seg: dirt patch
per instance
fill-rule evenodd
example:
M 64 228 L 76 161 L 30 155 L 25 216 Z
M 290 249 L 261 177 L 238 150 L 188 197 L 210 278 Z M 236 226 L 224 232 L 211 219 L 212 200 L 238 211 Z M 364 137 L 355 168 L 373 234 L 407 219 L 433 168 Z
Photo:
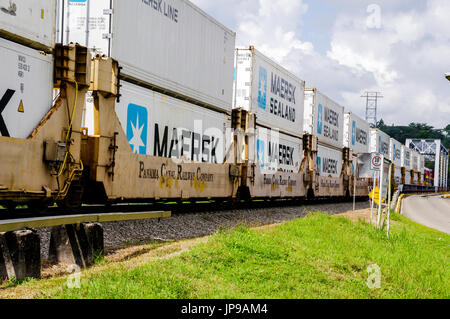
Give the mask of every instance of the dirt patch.
M 376 225 L 377 223 L 377 217 L 378 212 L 376 208 L 373 209 L 372 214 L 372 221 L 371 218 L 371 210 L 370 208 L 368 209 L 349 211 L 333 215 L 333 216 L 338 217 L 342 217 L 347 218 L 354 222 L 362 221 L 365 222 L 373 224 L 371 225 Z M 382 225 L 384 223 L 386 218 L 387 218 L 387 214 L 386 213 L 382 213 L 381 222 Z M 394 222 L 391 217 L 391 224 L 392 224 L 396 223 Z

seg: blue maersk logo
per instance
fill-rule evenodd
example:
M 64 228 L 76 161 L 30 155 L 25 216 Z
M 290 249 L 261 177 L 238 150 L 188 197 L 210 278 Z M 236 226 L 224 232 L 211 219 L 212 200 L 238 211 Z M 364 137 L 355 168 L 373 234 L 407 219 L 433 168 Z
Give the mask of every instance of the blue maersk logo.
M 356 123 L 357 122 L 353 121 L 352 126 L 352 145 L 354 146 L 356 143 Z
M 267 72 L 265 68 L 261 67 L 260 66 L 259 75 L 259 80 L 258 99 L 258 106 L 263 109 L 265 110 L 266 109 L 267 101 Z
M 147 108 L 134 104 L 129 104 L 127 114 L 127 138 L 132 148 L 133 153 L 143 155 L 147 154 L 147 144 L 148 122 L 148 112 Z
M 317 129 L 317 133 L 321 135 L 322 134 L 323 126 L 323 108 L 322 104 L 319 104 L 318 107 L 318 114 Z
M 257 159 L 261 164 L 261 169 L 264 169 L 264 165 L 265 151 L 265 145 L 264 141 L 260 140 L 257 140 Z
M 321 157 L 317 157 L 317 163 L 319 176 L 321 173 L 321 168 L 322 170 L 321 163 Z

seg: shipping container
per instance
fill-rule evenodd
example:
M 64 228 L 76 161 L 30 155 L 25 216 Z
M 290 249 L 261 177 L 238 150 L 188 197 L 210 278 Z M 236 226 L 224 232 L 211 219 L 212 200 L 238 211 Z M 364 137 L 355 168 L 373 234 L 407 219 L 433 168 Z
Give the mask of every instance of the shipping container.
M 255 155 L 256 159 L 254 162 L 260 167 L 263 172 L 272 171 L 278 171 L 298 173 L 300 168 L 303 157 L 303 153 L 302 140 L 279 132 L 279 131 L 267 129 L 263 127 L 257 127 L 256 132 Z
M 227 128 L 230 133 L 231 122 L 228 115 L 203 108 L 133 84 L 122 82 L 120 102 L 116 104 L 116 112 L 133 152 L 138 154 L 177 159 L 182 159 L 194 162 L 216 163 L 220 164 L 224 162 L 226 145 L 225 136 Z
M 404 145 L 402 145 L 401 148 L 401 167 L 403 167 L 407 170 L 405 171 L 410 171 L 412 168 L 412 158 L 411 160 L 412 151 Z
M 56 19 L 56 0 L 37 1 L 23 0 L 0 0 L 0 37 L 6 38 L 15 42 L 23 44 L 36 49 L 48 51 L 54 47 L 55 41 Z
M 414 172 L 419 172 L 419 155 L 420 155 L 417 151 L 413 150 L 411 150 L 412 166 L 412 170 L 416 171 Z
M 0 106 L 0 135 L 4 136 L 24 139 L 28 137 L 33 131 L 52 107 L 53 71 L 53 57 L 44 53 L 10 41 L 0 38 L 0 60 L 2 64 L 2 75 L 0 78 L 0 93 L 1 97 Z
M 390 146 L 389 159 L 392 161 L 396 168 L 401 166 L 402 161 L 401 160 L 402 144 L 396 140 L 392 138 L 390 140 Z
M 238 109 L 243 109 L 256 115 L 256 123 L 269 128 L 276 128 L 285 133 L 298 137 L 302 137 L 303 133 L 304 89 L 306 83 L 252 47 L 236 49 L 235 62 L 235 72 L 233 108 Z
M 394 183 L 395 185 L 399 185 L 401 182 L 401 167 L 399 167 L 395 166 L 395 170 L 393 171 L 394 177 Z
M 58 0 L 56 41 L 64 44 L 73 43 L 78 43 L 92 49 L 93 53 L 110 56 L 111 22 L 111 0 L 97 0 L 93 1 L 87 0 Z
M 235 40 L 236 34 L 228 29 L 187 0 L 144 1 L 140 0 L 94 0 L 66 0 L 61 2 L 59 35 L 64 39 L 63 43 L 70 41 L 77 42 L 103 54 L 107 54 L 118 61 L 122 68 L 121 75 L 124 79 L 152 87 L 156 90 L 223 112 L 231 112 Z
M 304 132 L 317 136 L 320 143 L 339 148 L 342 148 L 344 129 L 344 108 L 326 96 L 316 89 L 305 89 L 305 95 L 304 128 Z
M 378 129 L 372 129 L 371 132 L 371 138 L 370 142 L 371 146 L 371 152 L 374 153 L 379 153 L 383 155 L 387 158 L 389 158 L 390 154 L 390 136 Z
M 351 149 L 354 154 L 366 153 L 370 153 L 370 135 L 371 129 L 370 124 L 353 113 L 349 111 L 345 111 L 344 118 L 344 139 L 343 146 Z
M 339 178 L 341 174 L 342 170 L 343 162 L 343 155 L 342 151 L 332 148 L 320 144 L 318 145 L 317 164 L 319 176 L 324 177 L 330 177 Z

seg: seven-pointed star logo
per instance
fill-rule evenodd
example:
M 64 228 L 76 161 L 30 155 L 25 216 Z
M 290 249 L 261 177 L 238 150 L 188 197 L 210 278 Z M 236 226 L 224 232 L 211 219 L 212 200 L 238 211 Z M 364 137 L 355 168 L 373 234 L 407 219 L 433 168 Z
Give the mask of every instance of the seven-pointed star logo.
M 139 154 L 139 151 L 140 147 L 145 147 L 145 145 L 142 140 L 141 135 L 142 137 L 142 132 L 144 128 L 145 124 L 144 123 L 141 127 L 139 124 L 139 114 L 137 114 L 136 125 L 135 127 L 133 123 L 131 123 L 133 133 L 133 137 L 132 138 L 129 142 L 133 147 L 133 153 Z
M 148 109 L 145 107 L 131 103 L 128 105 L 127 116 L 127 138 L 134 154 L 147 155 L 148 123 Z

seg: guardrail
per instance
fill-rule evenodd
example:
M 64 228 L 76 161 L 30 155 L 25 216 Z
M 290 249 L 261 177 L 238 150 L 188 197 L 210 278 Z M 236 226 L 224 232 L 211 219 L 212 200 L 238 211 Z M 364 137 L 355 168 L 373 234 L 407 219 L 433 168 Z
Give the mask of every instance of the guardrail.
M 40 236 L 35 229 L 51 227 L 49 250 L 49 259 L 56 262 L 83 267 L 93 264 L 94 256 L 104 253 L 103 229 L 100 223 L 138 220 L 167 218 L 171 216 L 171 212 L 163 211 L 156 211 L 152 212 L 122 213 L 88 214 L 44 217 L 4 220 L 0 221 L 0 279 L 14 278 L 21 280 L 28 278 L 39 278 L 41 273 L 41 259 Z

